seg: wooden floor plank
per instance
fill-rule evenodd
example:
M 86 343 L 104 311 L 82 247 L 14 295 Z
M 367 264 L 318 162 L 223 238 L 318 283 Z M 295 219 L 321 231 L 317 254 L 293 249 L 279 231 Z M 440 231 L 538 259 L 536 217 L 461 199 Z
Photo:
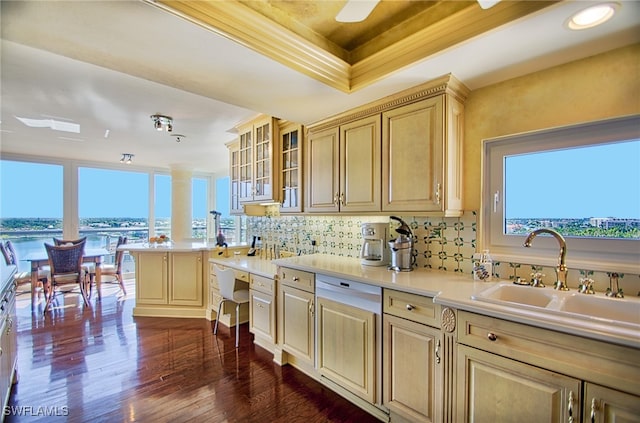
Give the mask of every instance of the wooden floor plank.
M 135 282 L 130 280 L 125 283 L 130 296 L 122 297 L 116 285 L 103 285 L 103 297 L 101 301 L 91 298 L 91 308 L 84 308 L 78 293 L 59 294 L 56 298 L 56 309 L 43 315 L 41 300 L 35 310 L 31 312 L 29 295 L 19 295 L 17 301 L 18 359 L 19 381 L 12 389 L 8 411 L 15 411 L 5 416 L 5 422 L 226 422 L 298 422 L 303 423 L 326 422 L 377 422 L 375 418 L 290 366 L 281 367 L 273 363 L 271 354 L 254 344 L 246 324 L 240 327 L 240 349 L 235 349 L 235 331 L 221 326 L 217 337 L 212 334 L 213 323 L 202 319 L 186 319 L 133 317 Z

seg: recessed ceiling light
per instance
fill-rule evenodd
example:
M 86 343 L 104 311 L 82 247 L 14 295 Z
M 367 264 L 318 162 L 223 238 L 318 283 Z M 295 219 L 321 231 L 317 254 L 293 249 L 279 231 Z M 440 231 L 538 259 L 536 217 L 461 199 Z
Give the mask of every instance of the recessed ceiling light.
M 611 19 L 620 6 L 620 3 L 609 2 L 607 3 L 602 3 L 591 6 L 576 13 L 566 21 L 566 25 L 569 29 L 576 30 L 588 29 L 599 25 Z

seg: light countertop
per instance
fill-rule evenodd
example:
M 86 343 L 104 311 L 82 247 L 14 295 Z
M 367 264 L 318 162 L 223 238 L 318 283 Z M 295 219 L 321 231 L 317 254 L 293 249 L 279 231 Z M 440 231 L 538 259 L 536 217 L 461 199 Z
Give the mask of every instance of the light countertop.
M 168 251 L 173 252 L 185 252 L 206 251 L 210 251 L 217 248 L 215 244 L 204 242 L 175 242 L 171 241 L 166 243 L 154 244 L 144 243 L 128 244 L 122 245 L 119 249 L 132 252 L 139 252 L 143 251 L 150 252 L 164 252 Z
M 239 270 L 242 270 L 271 279 L 275 278 L 277 271 L 277 267 L 271 260 L 263 259 L 257 256 L 247 256 L 246 254 L 234 255 L 231 252 L 229 257 L 214 257 L 209 259 L 210 263 L 220 264 L 229 267 Z
M 496 304 L 479 301 L 472 299 L 473 295 L 494 285 L 498 282 L 475 282 L 470 275 L 427 269 L 419 269 L 409 272 L 393 272 L 384 267 L 367 266 L 360 264 L 360 259 L 320 254 L 313 254 L 274 260 L 275 265 L 352 280 L 411 293 L 433 297 L 435 303 L 461 310 L 473 312 L 542 328 L 617 344 L 640 348 L 640 331 L 617 325 L 612 321 L 598 321 L 577 315 L 560 315 L 524 307 L 512 303 Z M 595 295 L 604 296 L 603 292 Z

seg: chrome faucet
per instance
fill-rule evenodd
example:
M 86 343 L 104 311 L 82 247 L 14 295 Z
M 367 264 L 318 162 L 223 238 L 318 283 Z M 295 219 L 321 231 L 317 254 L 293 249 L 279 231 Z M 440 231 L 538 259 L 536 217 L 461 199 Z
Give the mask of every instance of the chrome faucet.
M 545 233 L 552 235 L 558 242 L 560 247 L 558 265 L 556 268 L 557 280 L 554 285 L 554 289 L 564 291 L 568 291 L 569 289 L 566 284 L 566 279 L 568 270 L 565 263 L 566 253 L 566 242 L 563 236 L 551 229 L 542 228 L 533 231 L 525 238 L 524 247 L 531 247 L 531 243 L 538 234 Z

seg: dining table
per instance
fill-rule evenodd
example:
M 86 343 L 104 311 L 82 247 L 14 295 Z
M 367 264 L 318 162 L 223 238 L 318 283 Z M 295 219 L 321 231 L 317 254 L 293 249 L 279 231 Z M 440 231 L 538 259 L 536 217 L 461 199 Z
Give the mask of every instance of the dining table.
M 49 265 L 48 255 L 44 247 L 42 250 L 34 251 L 27 254 L 21 258 L 21 261 L 29 261 L 31 270 L 31 307 L 34 307 L 35 294 L 38 280 L 38 271 L 44 267 Z M 84 250 L 83 259 L 83 263 L 95 263 L 95 280 L 98 299 L 101 299 L 101 265 L 103 261 L 103 257 L 111 254 L 110 251 L 104 248 L 88 248 Z

